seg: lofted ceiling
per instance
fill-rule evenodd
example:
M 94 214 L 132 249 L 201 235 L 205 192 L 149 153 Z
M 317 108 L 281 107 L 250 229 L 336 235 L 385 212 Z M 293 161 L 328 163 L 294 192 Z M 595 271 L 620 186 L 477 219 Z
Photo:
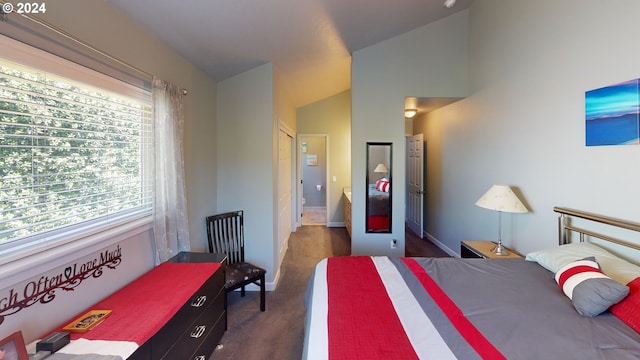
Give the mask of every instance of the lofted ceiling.
M 168 46 L 218 81 L 226 79 L 268 62 L 273 63 L 295 107 L 299 107 L 341 92 L 350 88 L 351 70 L 351 54 L 355 51 L 412 30 L 467 8 L 473 0 L 457 0 L 452 8 L 444 7 L 444 0 L 197 0 L 106 0 L 144 27 Z

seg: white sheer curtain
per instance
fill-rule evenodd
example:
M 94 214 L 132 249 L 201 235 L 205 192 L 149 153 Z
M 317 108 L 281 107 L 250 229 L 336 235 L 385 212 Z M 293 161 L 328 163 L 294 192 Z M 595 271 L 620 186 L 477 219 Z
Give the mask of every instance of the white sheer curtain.
M 153 78 L 154 140 L 154 167 L 155 181 L 154 218 L 155 258 L 156 265 L 163 262 L 181 251 L 188 251 L 190 247 L 186 206 L 186 198 L 184 176 L 184 166 L 182 141 L 183 131 L 182 92 L 177 86 L 162 80 Z

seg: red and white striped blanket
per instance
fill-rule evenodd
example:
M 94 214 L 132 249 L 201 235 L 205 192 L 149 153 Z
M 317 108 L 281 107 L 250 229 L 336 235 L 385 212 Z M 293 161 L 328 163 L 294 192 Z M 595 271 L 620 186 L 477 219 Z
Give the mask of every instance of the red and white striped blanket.
M 309 343 L 309 359 L 417 359 L 430 357 L 436 359 L 456 359 L 456 353 L 477 353 L 479 358 L 505 359 L 464 316 L 456 306 L 421 267 L 411 258 L 363 257 L 326 258 L 316 269 L 316 275 L 326 276 L 326 299 L 318 299 L 326 304 L 325 313 L 317 312 L 311 328 L 313 343 Z M 412 288 L 403 278 L 413 273 L 413 281 L 421 284 L 422 288 Z M 452 336 L 441 337 L 439 328 L 456 328 L 455 332 L 448 331 Z M 362 275 L 376 273 L 380 277 Z M 323 321 L 326 313 L 327 322 Z

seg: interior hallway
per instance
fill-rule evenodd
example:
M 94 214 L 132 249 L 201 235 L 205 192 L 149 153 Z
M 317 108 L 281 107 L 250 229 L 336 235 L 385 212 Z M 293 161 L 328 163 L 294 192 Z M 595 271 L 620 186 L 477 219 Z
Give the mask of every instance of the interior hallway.
M 326 214 L 326 208 L 306 208 L 303 210 L 302 225 L 326 225 L 327 221 Z

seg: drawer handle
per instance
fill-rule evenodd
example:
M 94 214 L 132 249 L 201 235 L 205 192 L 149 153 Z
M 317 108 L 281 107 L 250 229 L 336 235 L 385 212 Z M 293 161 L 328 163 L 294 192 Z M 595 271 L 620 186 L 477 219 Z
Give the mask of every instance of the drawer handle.
M 205 295 L 201 295 L 203 296 L 200 296 L 191 303 L 191 306 L 194 307 L 201 307 L 206 302 L 207 298 L 207 296 Z
M 204 325 L 199 325 L 201 326 L 196 326 L 190 335 L 192 338 L 196 338 L 196 339 L 202 336 L 206 330 L 206 326 Z

